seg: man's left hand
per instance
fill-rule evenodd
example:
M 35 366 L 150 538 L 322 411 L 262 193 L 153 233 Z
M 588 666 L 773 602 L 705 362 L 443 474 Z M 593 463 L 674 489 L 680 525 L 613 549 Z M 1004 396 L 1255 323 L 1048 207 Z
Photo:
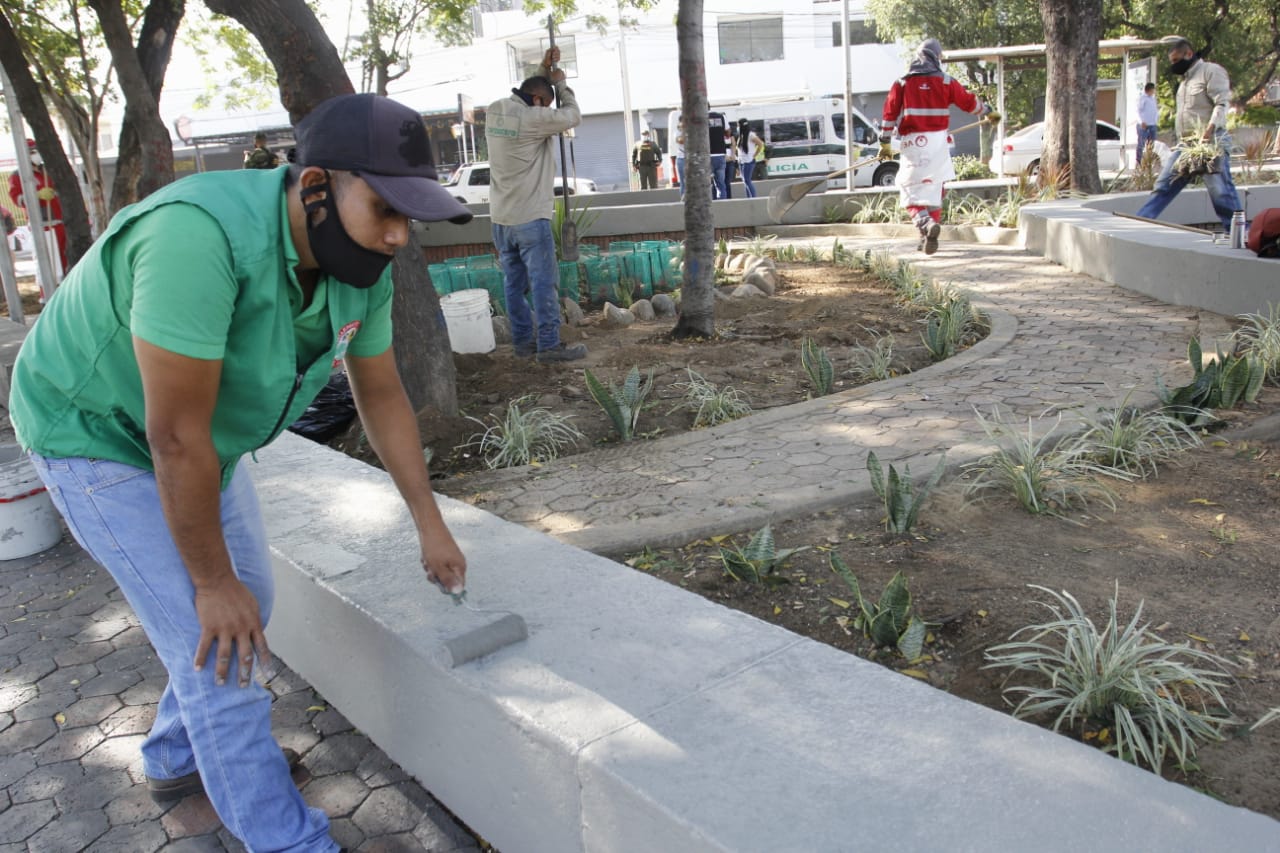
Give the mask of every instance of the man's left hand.
M 42 201 L 52 201 L 57 195 L 55 188 L 46 186 L 37 191 L 37 197 Z
M 452 594 L 459 594 L 465 590 L 466 580 L 466 559 L 447 529 L 442 529 L 433 532 L 430 537 L 423 536 L 421 559 L 428 580 L 440 587 L 445 592 Z

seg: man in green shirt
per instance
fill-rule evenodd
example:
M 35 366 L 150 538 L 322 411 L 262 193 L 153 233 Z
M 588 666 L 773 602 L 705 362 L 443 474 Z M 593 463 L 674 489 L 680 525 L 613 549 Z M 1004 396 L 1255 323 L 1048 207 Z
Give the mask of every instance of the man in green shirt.
M 325 814 L 307 807 L 290 780 L 288 761 L 270 735 L 270 694 L 252 678 L 254 659 L 269 655 L 263 632 L 274 596 L 263 523 L 241 456 L 271 441 L 304 410 L 338 364 L 344 363 L 366 433 L 411 510 L 427 578 L 449 592 L 463 591 L 466 561 L 443 521 L 431 490 L 415 418 L 399 379 L 391 346 L 391 256 L 410 239 L 409 219 L 467 221 L 471 215 L 436 182 L 425 128 L 416 112 L 389 99 L 367 94 L 343 96 L 322 103 L 297 126 L 298 164 L 277 169 L 211 173 L 185 178 L 122 210 L 65 281 L 25 340 L 14 369 L 10 414 L 16 431 L 77 541 L 113 574 L 171 676 L 141 753 L 152 797 L 167 802 L 204 789 L 227 828 L 253 850 L 333 851 Z

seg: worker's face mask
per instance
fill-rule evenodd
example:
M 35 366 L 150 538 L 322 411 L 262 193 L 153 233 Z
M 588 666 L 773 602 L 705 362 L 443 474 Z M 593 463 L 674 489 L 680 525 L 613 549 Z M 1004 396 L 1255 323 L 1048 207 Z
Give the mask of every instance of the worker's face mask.
M 1196 57 L 1193 55 L 1173 61 L 1170 65 L 1170 71 L 1176 75 L 1184 75 L 1190 68 L 1194 62 Z
M 299 189 L 306 217 L 309 247 L 321 270 L 346 284 L 362 289 L 371 287 L 376 284 L 393 257 L 367 248 L 354 241 L 342 225 L 333 188 L 333 179 L 330 175 L 328 181 Z M 308 198 L 323 194 L 323 198 Z

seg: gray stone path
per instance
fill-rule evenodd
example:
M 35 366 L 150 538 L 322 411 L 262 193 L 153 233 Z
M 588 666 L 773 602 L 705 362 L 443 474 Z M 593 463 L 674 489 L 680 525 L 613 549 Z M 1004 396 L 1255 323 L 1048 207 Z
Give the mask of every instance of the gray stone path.
M 800 516 L 869 494 L 866 453 L 874 449 L 883 463 L 909 461 L 919 473 L 945 450 L 950 465 L 976 458 L 987 444 L 973 412 L 1000 406 L 1025 426 L 1026 418 L 1112 400 L 1134 389 L 1133 404 L 1152 402 L 1157 373 L 1168 379 L 1189 377 L 1184 355 L 1190 336 L 1221 334 L 1227 328 L 1224 317 L 1167 305 L 1069 271 L 1019 249 L 943 242 L 942 250 L 931 258 L 914 251 L 914 241 L 840 238 L 843 246 L 851 251 L 886 250 L 912 261 L 939 281 L 949 281 L 970 291 L 994 321 L 991 336 L 967 352 L 914 374 L 755 415 L 751 418 L 671 438 L 579 454 L 543 466 L 484 473 L 441 483 L 441 490 L 514 521 L 599 553 L 616 555 L 648 546 L 680 544 L 699 537 Z M 832 237 L 780 241 L 830 250 Z
M 154 706 L 168 678 L 112 579 L 69 539 L 41 556 L 0 562 L 0 853 L 123 853 L 243 851 L 244 847 L 223 829 L 204 794 L 164 807 L 153 804 L 144 787 L 138 746 L 154 717 Z M 273 727 L 280 743 L 303 753 L 303 766 L 294 774 L 308 802 L 331 815 L 335 840 L 353 851 L 479 851 L 478 843 L 435 800 L 293 672 L 280 665 L 268 684 L 274 695 Z

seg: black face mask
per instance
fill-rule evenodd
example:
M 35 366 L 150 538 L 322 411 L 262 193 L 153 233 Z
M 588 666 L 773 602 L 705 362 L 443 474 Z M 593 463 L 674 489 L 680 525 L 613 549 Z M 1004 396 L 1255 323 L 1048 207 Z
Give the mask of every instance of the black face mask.
M 330 177 L 326 182 L 303 188 L 299 192 L 306 215 L 309 247 L 321 270 L 345 284 L 362 289 L 375 285 L 391 260 L 392 256 L 363 247 L 350 237 L 341 223 Z M 308 201 L 308 197 L 323 194 L 323 198 Z
M 1183 75 L 1191 68 L 1192 64 L 1196 61 L 1197 57 L 1193 55 L 1192 57 L 1184 58 L 1171 63 L 1170 68 L 1171 73 L 1178 75 Z

